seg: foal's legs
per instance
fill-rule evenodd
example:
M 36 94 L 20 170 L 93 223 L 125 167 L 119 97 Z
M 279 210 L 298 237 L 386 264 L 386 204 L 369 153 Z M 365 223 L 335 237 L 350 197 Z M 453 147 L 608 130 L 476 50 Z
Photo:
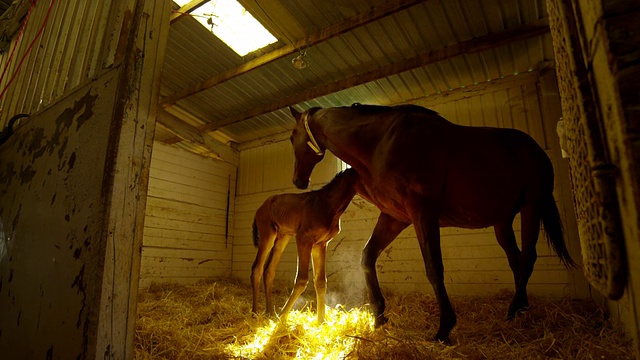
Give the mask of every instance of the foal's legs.
M 432 286 L 439 305 L 440 313 L 440 325 L 438 331 L 435 336 L 435 340 L 450 344 L 449 334 L 456 323 L 456 316 L 449 299 L 444 283 L 444 269 L 441 251 L 439 222 L 436 212 L 430 210 L 428 206 L 423 206 L 417 205 L 412 211 L 413 222 L 425 265 L 426 275 Z
M 326 250 L 327 242 L 323 242 L 312 247 L 313 266 L 314 274 L 314 284 L 316 293 L 318 322 L 319 324 L 323 323 L 325 314 L 326 294 L 326 285 L 327 281 L 326 276 L 326 270 L 325 266 L 326 262 Z
M 307 240 L 296 238 L 298 249 L 298 264 L 296 278 L 293 290 L 283 308 L 280 315 L 281 317 L 285 317 L 291 309 L 298 298 L 305 290 L 308 284 L 310 256 L 311 254 L 313 241 L 305 241 Z
M 264 283 L 266 302 L 266 312 L 269 314 L 275 314 L 275 309 L 272 302 L 272 292 L 275 275 L 275 271 L 283 253 L 290 239 L 289 235 L 278 234 L 274 245 L 265 268 Z
M 389 215 L 381 212 L 372 234 L 364 248 L 362 253 L 361 264 L 363 268 L 368 291 L 369 302 L 375 318 L 375 326 L 377 327 L 385 324 L 388 320 L 384 315 L 385 305 L 385 301 L 379 285 L 376 270 L 376 263 L 377 259 L 383 250 L 397 237 L 400 232 L 406 228 L 409 224 L 401 222 L 393 218 Z
M 530 202 L 521 209 L 521 226 L 522 250 L 519 261 L 518 278 L 516 281 L 516 289 L 514 297 L 509 307 L 507 318 L 513 318 L 517 312 L 528 309 L 527 289 L 526 289 L 528 281 L 532 273 L 537 258 L 536 245 L 540 229 L 540 213 L 537 204 Z
M 265 226 L 258 224 L 258 233 L 259 243 L 256 257 L 252 266 L 251 279 L 253 294 L 252 312 L 257 314 L 257 306 L 260 282 L 263 274 L 265 263 L 274 245 L 274 242 L 276 238 L 276 232 L 271 227 L 269 223 Z

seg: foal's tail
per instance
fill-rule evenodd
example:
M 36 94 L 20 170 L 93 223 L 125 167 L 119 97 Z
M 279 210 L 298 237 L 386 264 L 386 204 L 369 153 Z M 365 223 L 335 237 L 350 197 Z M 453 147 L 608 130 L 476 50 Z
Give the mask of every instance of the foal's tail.
M 258 230 L 255 218 L 252 225 L 253 233 L 253 242 L 255 247 L 257 248 L 259 245 L 259 239 Z
M 576 268 L 577 266 L 571 257 L 566 247 L 563 235 L 563 229 L 559 212 L 554 199 L 553 196 L 548 196 L 543 205 L 541 220 L 546 234 L 548 244 L 552 247 L 560 259 L 567 268 Z

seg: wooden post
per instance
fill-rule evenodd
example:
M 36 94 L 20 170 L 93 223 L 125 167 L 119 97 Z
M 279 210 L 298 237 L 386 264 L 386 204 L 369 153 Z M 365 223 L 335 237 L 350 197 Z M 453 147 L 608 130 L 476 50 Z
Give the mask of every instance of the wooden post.
M 160 78 L 169 29 L 170 1 L 163 2 L 138 0 L 133 8 L 126 9 L 125 16 L 130 16 L 130 21 L 124 24 L 121 37 L 126 41 L 115 57 L 121 59 L 117 89 L 115 94 L 116 104 L 113 114 L 108 157 L 114 161 L 107 163 L 105 174 L 108 178 L 105 188 L 107 201 L 106 218 L 104 224 L 105 250 L 100 309 L 97 327 L 96 355 L 106 358 L 133 359 L 137 296 L 139 280 L 144 221 L 151 155 L 158 106 Z

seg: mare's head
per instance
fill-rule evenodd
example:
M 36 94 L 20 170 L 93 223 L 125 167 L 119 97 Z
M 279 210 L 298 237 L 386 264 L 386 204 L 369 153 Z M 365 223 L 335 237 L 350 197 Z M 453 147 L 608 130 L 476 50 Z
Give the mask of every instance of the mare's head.
M 290 111 L 296 121 L 296 125 L 293 130 L 290 139 L 293 147 L 295 158 L 293 178 L 294 185 L 299 189 L 304 189 L 308 188 L 310 176 L 316 164 L 320 162 L 324 157 L 325 149 L 323 145 L 319 144 L 313 135 L 309 127 L 308 120 L 319 108 L 313 108 L 301 113 L 290 107 Z

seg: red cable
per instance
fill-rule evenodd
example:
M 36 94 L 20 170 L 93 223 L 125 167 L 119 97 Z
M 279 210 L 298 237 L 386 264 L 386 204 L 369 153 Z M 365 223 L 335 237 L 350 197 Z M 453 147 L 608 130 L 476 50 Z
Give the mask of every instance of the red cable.
M 13 75 L 9 81 L 0 95 L 0 100 L 3 98 L 10 85 L 16 77 L 25 59 L 32 49 L 36 41 L 41 35 L 48 21 L 49 16 L 52 8 L 56 0 L 52 0 L 49 7 L 45 18 L 43 23 L 35 37 L 27 49 Z

